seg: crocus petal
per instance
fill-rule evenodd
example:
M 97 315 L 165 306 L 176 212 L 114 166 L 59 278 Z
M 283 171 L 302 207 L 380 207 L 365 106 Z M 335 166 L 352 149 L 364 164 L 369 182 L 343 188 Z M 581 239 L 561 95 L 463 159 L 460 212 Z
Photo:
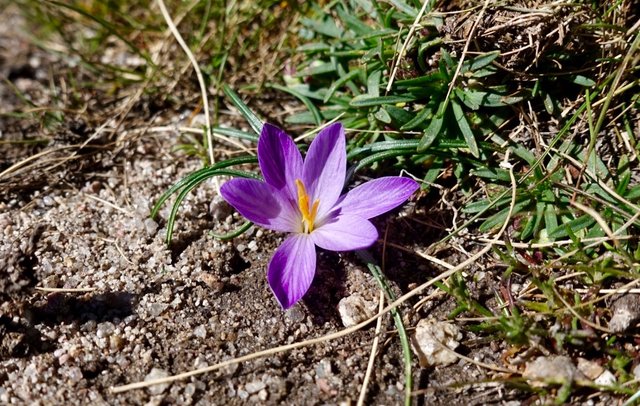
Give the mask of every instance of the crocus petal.
M 295 199 L 296 195 L 295 180 L 301 178 L 303 162 L 301 155 L 293 140 L 282 130 L 265 122 L 258 143 L 258 158 L 260 167 L 264 178 L 267 183 L 279 190 L 287 189 L 288 197 Z
M 260 226 L 277 231 L 288 232 L 296 231 L 300 222 L 298 214 L 287 201 L 283 198 L 282 193 L 264 182 L 253 179 L 242 179 L 238 178 L 229 180 L 221 186 L 220 191 L 222 197 L 240 213 L 249 220 Z
M 348 192 L 337 206 L 340 210 L 340 214 L 350 214 L 359 216 L 368 219 L 384 213 L 400 205 L 410 197 L 419 187 L 418 183 L 411 179 L 399 177 L 382 177 L 362 184 Z
M 366 248 L 372 245 L 378 239 L 378 233 L 373 224 L 363 217 L 352 215 L 339 215 L 318 227 L 311 234 L 314 243 L 324 249 L 334 251 L 348 251 Z
M 312 240 L 308 234 L 293 234 L 287 238 L 284 242 L 275 252 L 270 262 L 267 275 L 268 283 L 281 306 L 286 309 L 292 306 L 303 297 L 311 285 L 315 273 L 316 263 L 316 256 L 315 247 Z
M 332 208 L 337 200 L 344 185 L 346 170 L 346 150 L 344 129 L 340 123 L 335 123 L 322 130 L 310 145 L 303 167 L 303 181 L 311 198 L 312 202 L 319 198 L 318 217 L 322 217 Z

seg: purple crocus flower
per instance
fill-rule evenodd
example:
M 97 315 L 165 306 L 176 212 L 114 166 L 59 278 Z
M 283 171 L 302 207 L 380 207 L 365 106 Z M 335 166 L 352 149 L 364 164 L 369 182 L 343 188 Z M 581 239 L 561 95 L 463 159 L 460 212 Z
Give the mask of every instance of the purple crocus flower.
M 411 179 L 398 177 L 385 177 L 373 180 L 360 185 L 341 196 L 346 174 L 346 150 L 344 130 L 341 124 L 335 123 L 322 130 L 311 144 L 304 161 L 294 142 L 285 132 L 270 124 L 264 124 L 258 143 L 258 158 L 264 181 L 238 178 L 227 181 L 221 188 L 220 192 L 224 199 L 246 218 L 259 226 L 276 231 L 291 233 L 274 254 L 269 264 L 267 275 L 269 285 L 282 307 L 286 310 L 301 299 L 311 285 L 316 269 L 316 246 L 331 251 L 346 251 L 366 248 L 373 244 L 378 237 L 377 231 L 369 219 L 399 206 L 417 190 L 418 184 Z

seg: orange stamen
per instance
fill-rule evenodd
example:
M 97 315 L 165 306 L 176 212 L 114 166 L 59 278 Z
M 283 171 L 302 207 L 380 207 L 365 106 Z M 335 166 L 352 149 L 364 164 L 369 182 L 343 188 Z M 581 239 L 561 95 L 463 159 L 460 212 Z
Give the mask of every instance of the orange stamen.
M 315 219 L 317 214 L 319 203 L 319 199 L 316 199 L 310 208 L 309 202 L 310 203 L 308 194 L 304 185 L 300 179 L 296 179 L 295 182 L 296 182 L 298 198 L 298 206 L 302 215 L 304 228 L 305 233 L 309 233 L 313 231 Z

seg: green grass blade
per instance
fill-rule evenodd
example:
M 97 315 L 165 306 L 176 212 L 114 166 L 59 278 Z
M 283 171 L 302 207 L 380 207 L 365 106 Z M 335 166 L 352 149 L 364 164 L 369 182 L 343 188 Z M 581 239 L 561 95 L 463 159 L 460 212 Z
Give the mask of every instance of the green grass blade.
M 319 126 L 322 122 L 322 116 L 320 112 L 316 106 L 307 97 L 296 90 L 288 87 L 282 86 L 278 84 L 273 84 L 268 87 L 288 93 L 297 98 L 304 104 L 312 115 L 314 120 L 315 125 Z
M 176 183 L 161 195 L 152 209 L 150 215 L 151 218 L 155 218 L 158 212 L 168 198 L 186 185 L 194 178 L 199 177 L 202 173 L 206 173 L 209 171 L 221 169 L 236 165 L 255 163 L 257 163 L 257 157 L 253 156 L 245 156 L 243 157 L 233 158 L 216 163 L 212 166 L 203 168 L 187 176 Z
M 354 97 L 349 104 L 353 107 L 364 107 L 377 106 L 387 104 L 391 104 L 404 103 L 409 102 L 414 100 L 415 98 L 411 96 L 371 96 L 366 94 Z
M 240 112 L 241 114 L 249 124 L 256 134 L 259 135 L 262 130 L 263 123 L 248 106 L 244 103 L 240 97 L 232 88 L 225 84 L 224 83 L 223 88 L 224 93 L 225 93 Z
M 217 234 L 213 232 L 208 233 L 214 237 L 221 240 L 229 240 L 237 237 L 241 235 L 247 231 L 253 224 L 252 222 L 248 221 L 241 226 L 237 229 L 225 234 Z
M 215 176 L 231 176 L 249 178 L 257 178 L 255 174 L 243 171 L 223 169 L 217 169 L 199 173 L 198 176 L 191 177 L 187 183 L 183 185 L 183 187 L 178 194 L 174 203 L 168 219 L 167 220 L 167 230 L 166 239 L 167 245 L 171 243 L 174 226 L 179 208 L 184 199 L 193 189 L 206 180 Z
M 471 152 L 474 157 L 479 158 L 480 154 L 473 132 L 461 107 L 459 103 L 452 99 L 450 101 L 455 119 L 464 137 Z

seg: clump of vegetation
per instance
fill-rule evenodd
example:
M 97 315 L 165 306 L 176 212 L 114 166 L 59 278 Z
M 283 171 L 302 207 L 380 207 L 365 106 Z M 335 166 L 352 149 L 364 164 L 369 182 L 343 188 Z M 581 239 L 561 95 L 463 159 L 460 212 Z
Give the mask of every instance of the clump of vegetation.
M 640 35 L 633 23 L 637 17 L 630 4 L 562 3 L 513 6 L 473 3 L 444 5 L 396 0 L 384 4 L 366 1 L 332 3 L 326 7 L 314 6 L 310 15 L 301 20 L 300 36 L 308 40 L 296 50 L 304 54 L 283 89 L 300 99 L 309 110 L 287 118 L 291 124 L 312 124 L 337 119 L 356 131 L 350 145 L 354 157 L 368 145 L 391 144 L 399 148 L 384 152 L 385 166 L 393 165 L 420 178 L 434 200 L 455 191 L 454 216 L 439 243 L 469 247 L 492 243 L 497 261 L 490 261 L 501 270 L 501 288 L 491 296 L 480 298 L 459 273 L 439 287 L 454 297 L 459 305 L 450 315 L 487 319 L 468 323 L 471 330 L 510 342 L 514 355 L 538 344 L 553 353 L 582 356 L 591 346 L 619 352 L 627 340 L 614 337 L 604 321 L 612 315 L 606 304 L 617 287 L 634 285 L 639 273 L 638 216 L 640 193 L 637 174 L 638 98 L 638 69 Z M 616 368 L 619 385 L 608 389 L 628 394 L 629 362 L 624 369 Z M 498 242 L 490 237 L 505 224 L 507 229 Z M 616 365 L 618 357 L 610 354 L 606 362 Z M 514 280 L 521 289 L 513 291 Z

